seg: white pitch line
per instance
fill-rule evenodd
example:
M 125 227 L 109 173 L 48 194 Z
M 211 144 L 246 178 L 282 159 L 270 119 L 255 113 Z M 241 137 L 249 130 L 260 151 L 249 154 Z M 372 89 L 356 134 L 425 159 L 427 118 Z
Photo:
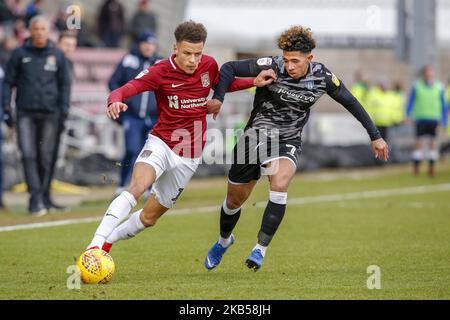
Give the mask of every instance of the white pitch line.
M 315 196 L 300 198 L 293 198 L 288 200 L 288 205 L 299 205 L 350 200 L 384 197 L 401 195 L 422 194 L 428 193 L 450 191 L 450 184 L 438 184 L 440 185 L 422 186 L 367 191 L 339 194 L 335 194 L 319 196 Z M 93 217 L 74 219 L 70 219 L 37 223 L 23 224 L 0 227 L 0 232 L 42 228 L 69 225 L 74 224 L 95 222 L 101 220 L 102 216 Z M 205 206 L 205 207 L 178 209 L 171 210 L 167 215 L 171 216 L 184 215 L 194 213 L 204 213 L 218 211 L 218 206 Z M 265 207 L 268 201 L 261 201 L 254 204 L 253 206 L 258 208 Z M 248 205 L 244 207 L 252 207 L 252 205 Z
M 100 221 L 102 217 L 87 217 L 89 218 L 70 219 L 53 221 L 37 223 L 23 224 L 8 226 L 0 227 L 0 232 L 13 231 L 19 230 L 34 229 L 50 227 L 57 226 L 61 226 L 82 223 L 88 223 L 98 221 Z
M 308 197 L 302 198 L 298 198 L 288 199 L 288 205 L 298 205 L 318 203 L 331 202 L 362 199 L 384 197 L 403 195 L 420 194 L 439 192 L 450 191 L 450 184 L 438 184 L 440 185 L 422 186 L 410 187 L 390 189 L 367 191 L 340 194 L 317 196 Z M 255 205 L 258 207 L 264 206 L 265 208 L 267 202 L 259 202 Z

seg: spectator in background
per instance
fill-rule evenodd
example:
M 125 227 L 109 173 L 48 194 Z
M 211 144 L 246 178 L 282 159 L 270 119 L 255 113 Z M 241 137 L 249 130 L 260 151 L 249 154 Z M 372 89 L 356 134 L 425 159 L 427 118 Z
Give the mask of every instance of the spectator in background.
M 15 28 L 18 21 L 20 17 L 15 14 L 11 7 L 10 2 L 4 0 L 0 0 L 0 65 L 4 65 L 7 60 L 8 60 L 10 51 L 16 47 L 17 47 L 17 42 L 15 38 Z
M 376 85 L 369 89 L 366 99 L 366 109 L 380 132 L 382 138 L 387 142 L 388 131 L 389 127 L 393 125 L 392 118 L 392 109 L 390 96 L 387 90 L 387 85 L 384 79 L 379 79 Z
M 0 103 L 0 211 L 2 211 L 6 209 L 3 201 L 3 149 L 2 151 L 3 139 L 2 128 L 1 124 L 3 121 L 3 109 Z M 0 66 L 0 100 L 1 102 L 2 88 L 4 77 L 4 71 L 1 65 Z
M 404 100 L 403 89 L 402 85 L 398 82 L 395 82 L 393 85 L 392 90 L 389 90 L 391 110 L 392 116 L 392 124 L 396 126 L 401 124 L 404 122 L 406 113 L 405 114 L 404 104 Z
M 150 0 L 140 0 L 139 2 L 137 11 L 133 17 L 131 21 L 130 28 L 130 33 L 133 43 L 137 43 L 139 36 L 143 33 L 147 31 L 154 32 L 156 35 L 157 31 L 157 19 L 155 13 L 151 9 Z
M 100 37 L 106 47 L 113 48 L 119 47 L 121 38 L 125 29 L 125 16 L 123 6 L 116 0 L 106 0 L 102 6 L 100 10 L 98 21 L 99 25 L 98 26 Z
M 70 32 L 74 32 L 76 34 L 77 42 L 76 46 L 81 47 L 95 47 L 96 45 L 89 38 L 89 28 L 88 28 L 84 18 L 84 9 L 82 5 L 78 3 L 77 7 L 79 8 L 80 20 L 80 25 L 79 29 L 71 29 Z M 63 32 L 68 30 L 67 21 L 68 17 L 72 14 L 71 12 L 67 13 L 67 7 L 61 7 L 57 14 L 55 18 L 54 26 L 59 32 Z
M 69 14 L 67 13 L 66 12 L 66 7 L 62 6 L 58 11 L 55 18 L 54 23 L 54 27 L 60 32 L 62 32 L 68 29 L 67 24 L 67 19 L 69 18 Z
M 7 54 L 5 49 L 4 47 L 6 39 L 6 32 L 4 27 L 0 26 L 0 66 L 3 66 L 4 62 L 7 61 L 6 54 Z
M 350 90 L 353 95 L 361 104 L 366 110 L 370 115 L 370 113 L 368 109 L 367 111 L 366 100 L 369 89 L 369 86 L 363 75 L 361 71 L 357 70 L 359 71 L 356 71 L 354 77 L 355 81 Z
M 26 7 L 23 0 L 9 0 L 9 3 L 7 0 L 8 6 L 11 11 L 16 17 L 20 17 L 22 18 L 26 16 Z
M 129 101 L 125 102 L 129 108 L 120 118 L 121 124 L 124 128 L 125 140 L 125 154 L 122 161 L 120 181 L 116 194 L 119 195 L 125 188 L 131 180 L 132 167 L 135 161 L 146 141 L 148 134 L 156 122 L 158 117 L 154 93 L 148 91 L 132 97 Z M 156 54 L 157 40 L 155 34 L 148 32 L 144 32 L 138 39 L 138 43 L 137 47 L 124 57 L 117 67 L 109 82 L 109 89 L 112 91 L 122 86 L 137 76 L 141 71 L 145 70 L 163 58 Z
M 16 87 L 16 105 L 18 142 L 22 157 L 26 183 L 31 196 L 28 209 L 30 214 L 40 216 L 48 212 L 44 201 L 44 192 L 48 189 L 52 179 L 52 165 L 54 150 L 56 146 L 61 114 L 67 114 L 70 98 L 70 77 L 65 57 L 62 51 L 57 48 L 49 39 L 50 26 L 48 21 L 43 16 L 35 16 L 30 21 L 30 30 L 31 38 L 26 40 L 24 45 L 14 51 L 7 65 L 3 91 L 2 104 L 5 112 L 11 117 L 12 88 Z
M 0 24 L 4 24 L 13 23 L 17 18 L 13 11 L 12 10 L 7 4 L 5 1 L 6 0 L 0 0 Z
M 61 32 L 59 38 L 57 46 L 64 54 L 66 58 L 67 67 L 70 75 L 71 80 L 74 80 L 74 70 L 73 63 L 70 59 L 76 49 L 77 45 L 77 36 L 76 31 L 71 31 L 68 30 Z M 56 143 L 55 147 L 53 151 L 53 155 L 50 175 L 53 177 L 56 165 L 58 158 L 59 147 L 61 139 L 62 134 L 65 129 L 65 122 L 68 116 L 69 110 L 60 113 L 58 130 L 56 136 Z M 51 187 L 49 184 L 44 191 L 43 200 L 45 206 L 47 210 L 64 210 L 67 208 L 65 206 L 59 205 L 54 202 L 51 196 Z
M 450 106 L 450 77 L 448 80 L 446 89 L 445 94 L 447 106 Z
M 449 78 L 447 83 L 446 92 L 445 90 L 446 104 L 447 110 L 448 120 L 450 120 L 450 78 Z M 450 126 L 447 126 L 447 131 L 449 137 L 450 135 Z
M 67 60 L 68 65 L 71 79 L 74 80 L 75 75 L 74 72 L 74 68 L 73 63 L 71 59 L 77 47 L 77 31 L 75 30 L 65 30 L 60 33 L 57 46 L 64 54 Z
M 19 45 L 21 45 L 24 43 L 25 39 L 29 38 L 30 35 L 29 34 L 28 28 L 26 27 L 26 23 L 24 18 L 19 18 L 16 22 L 14 26 L 14 33 L 15 37 L 17 40 Z
M 41 0 L 32 0 L 26 8 L 25 11 L 25 27 L 28 28 L 29 28 L 31 19 L 34 17 L 42 14 L 42 9 L 43 1 Z
M 437 139 L 436 138 L 439 121 L 445 128 L 447 125 L 447 112 L 445 104 L 444 89 L 442 84 L 438 81 L 434 79 L 434 71 L 432 65 L 425 65 L 421 71 L 421 77 L 416 81 L 411 90 L 407 107 L 407 114 L 408 122 L 414 120 L 416 127 L 416 140 L 415 149 L 412 156 L 413 160 L 413 174 L 418 175 L 420 171 L 420 163 L 425 157 L 429 161 L 428 174 L 432 178 L 435 174 L 435 163 L 438 159 L 439 155 Z M 423 149 L 424 143 L 427 139 L 429 142 L 428 154 L 425 156 Z

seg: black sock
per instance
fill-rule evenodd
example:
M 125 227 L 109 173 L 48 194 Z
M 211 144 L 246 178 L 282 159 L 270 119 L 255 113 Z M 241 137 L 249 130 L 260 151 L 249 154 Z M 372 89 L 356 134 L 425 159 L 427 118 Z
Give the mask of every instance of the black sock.
M 220 218 L 220 234 L 222 238 L 229 238 L 234 228 L 238 221 L 240 216 L 241 211 L 239 208 L 239 211 L 232 215 L 230 215 L 226 214 L 222 205 L 221 209 Z
M 269 200 L 267 205 L 263 216 L 261 228 L 258 234 L 258 244 L 264 246 L 268 246 L 276 232 L 284 216 L 286 208 L 286 204 L 282 205 L 281 204 L 277 204 Z

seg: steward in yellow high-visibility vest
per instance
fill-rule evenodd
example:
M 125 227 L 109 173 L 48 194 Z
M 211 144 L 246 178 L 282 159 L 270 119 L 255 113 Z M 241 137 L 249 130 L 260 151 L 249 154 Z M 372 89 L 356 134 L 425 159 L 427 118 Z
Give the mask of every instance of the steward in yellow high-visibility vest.
M 372 118 L 375 124 L 379 130 L 383 139 L 387 140 L 386 138 L 387 136 L 388 128 L 393 125 L 392 116 L 391 100 L 391 96 L 388 91 L 386 91 L 383 85 L 379 84 L 370 89 L 367 95 L 366 103 L 367 107 L 367 110 L 371 110 L 369 114 Z
M 351 86 L 350 91 L 352 94 L 360 103 L 364 108 L 366 112 L 370 114 L 369 110 L 367 109 L 366 100 L 369 89 L 369 87 L 366 82 L 361 81 L 357 81 L 359 82 L 356 82 Z
M 388 91 L 391 101 L 390 102 L 391 107 L 392 123 L 394 125 L 399 125 L 405 120 L 406 114 L 404 106 L 404 97 L 401 86 L 398 84 L 394 84 L 394 88 L 392 90 Z

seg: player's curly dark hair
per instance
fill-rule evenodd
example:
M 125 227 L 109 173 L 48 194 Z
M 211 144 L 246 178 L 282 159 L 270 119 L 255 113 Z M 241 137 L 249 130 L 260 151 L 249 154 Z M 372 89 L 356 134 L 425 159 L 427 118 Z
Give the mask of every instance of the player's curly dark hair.
M 175 38 L 177 42 L 186 41 L 192 43 L 196 43 L 205 42 L 207 37 L 207 33 L 206 29 L 203 24 L 194 22 L 193 20 L 189 20 L 182 23 L 177 26 L 174 33 Z
M 281 35 L 278 40 L 278 46 L 281 50 L 288 51 L 299 51 L 304 53 L 308 53 L 312 51 L 316 47 L 316 43 L 313 37 L 311 29 L 303 26 L 295 25 L 297 26 L 292 26 L 288 29 L 284 31 Z

